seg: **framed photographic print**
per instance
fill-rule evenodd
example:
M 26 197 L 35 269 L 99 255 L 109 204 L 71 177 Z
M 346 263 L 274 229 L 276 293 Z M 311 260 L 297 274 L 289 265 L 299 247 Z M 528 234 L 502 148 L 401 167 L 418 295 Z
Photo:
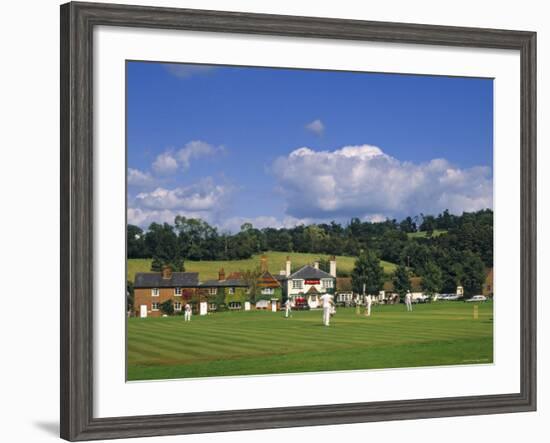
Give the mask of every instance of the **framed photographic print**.
M 536 250 L 535 33 L 531 32 L 103 4 L 69 3 L 61 9 L 61 436 L 70 441 L 528 411 L 536 409 Z

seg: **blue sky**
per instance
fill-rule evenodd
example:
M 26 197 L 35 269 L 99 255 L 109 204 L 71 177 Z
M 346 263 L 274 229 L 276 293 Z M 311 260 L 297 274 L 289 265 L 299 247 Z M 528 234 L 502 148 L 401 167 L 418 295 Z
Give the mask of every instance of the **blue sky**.
M 172 221 L 176 214 L 202 218 L 224 230 L 235 231 L 246 220 L 258 227 L 276 227 L 335 220 L 344 222 L 352 217 L 374 220 L 442 211 L 447 208 L 456 213 L 492 207 L 493 86 L 491 79 L 482 79 L 245 67 L 220 67 L 142 62 L 127 62 L 128 221 L 146 227 L 152 221 Z

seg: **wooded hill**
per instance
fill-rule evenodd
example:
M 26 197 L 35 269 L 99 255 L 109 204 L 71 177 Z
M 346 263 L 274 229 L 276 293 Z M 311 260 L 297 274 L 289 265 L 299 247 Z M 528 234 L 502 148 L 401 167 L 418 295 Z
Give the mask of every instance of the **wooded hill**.
M 467 293 L 477 292 L 483 282 L 487 268 L 493 267 L 493 211 L 489 209 L 455 216 L 446 211 L 436 216 L 422 214 L 414 218 L 408 217 L 401 221 L 365 222 L 355 218 L 345 225 L 337 223 L 302 225 L 291 228 L 270 228 L 258 229 L 247 223 L 242 225 L 240 232 L 234 234 L 221 232 L 203 220 L 177 216 L 173 225 L 152 223 L 146 231 L 134 225 L 127 225 L 128 258 L 153 258 L 152 269 L 158 269 L 166 263 L 178 270 L 185 269 L 184 261 L 223 261 L 248 259 L 265 251 L 292 252 L 317 254 L 321 257 L 334 255 L 358 257 L 366 251 L 385 261 L 406 266 L 416 276 L 434 276 L 441 279 L 440 291 L 453 293 L 457 284 L 463 284 Z

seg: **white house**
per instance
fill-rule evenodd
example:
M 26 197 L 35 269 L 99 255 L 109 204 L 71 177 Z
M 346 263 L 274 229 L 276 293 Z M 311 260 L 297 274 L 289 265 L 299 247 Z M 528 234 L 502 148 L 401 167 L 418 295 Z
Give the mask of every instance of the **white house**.
M 313 266 L 307 265 L 290 275 L 290 261 L 287 257 L 286 270 L 286 294 L 294 307 L 297 303 L 302 303 L 307 302 L 310 308 L 315 308 L 319 307 L 319 297 L 327 293 L 335 294 L 336 278 L 336 262 L 335 257 L 332 257 L 330 263 L 330 274 L 319 269 L 319 263 L 315 262 Z

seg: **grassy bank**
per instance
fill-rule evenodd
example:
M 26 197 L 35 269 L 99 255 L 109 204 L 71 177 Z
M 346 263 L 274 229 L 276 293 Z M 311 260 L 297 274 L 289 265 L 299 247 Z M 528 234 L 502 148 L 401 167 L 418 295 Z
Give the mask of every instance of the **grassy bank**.
M 235 272 L 259 266 L 260 260 L 260 255 L 255 255 L 249 259 L 243 260 L 219 261 L 185 261 L 185 265 L 186 271 L 193 272 L 199 272 L 200 281 L 217 278 L 219 269 L 223 267 L 226 273 Z M 269 251 L 265 253 L 268 259 L 268 266 L 271 273 L 276 274 L 285 267 L 286 256 L 291 257 L 293 271 L 304 265 L 309 264 L 321 257 L 328 257 L 322 254 L 302 253 L 294 253 Z M 149 272 L 151 265 L 151 259 L 128 259 L 128 279 L 133 281 L 136 272 Z M 351 273 L 355 261 L 355 257 L 343 256 L 337 256 L 337 268 L 346 272 Z M 392 263 L 381 261 L 385 273 L 392 273 L 396 266 Z

